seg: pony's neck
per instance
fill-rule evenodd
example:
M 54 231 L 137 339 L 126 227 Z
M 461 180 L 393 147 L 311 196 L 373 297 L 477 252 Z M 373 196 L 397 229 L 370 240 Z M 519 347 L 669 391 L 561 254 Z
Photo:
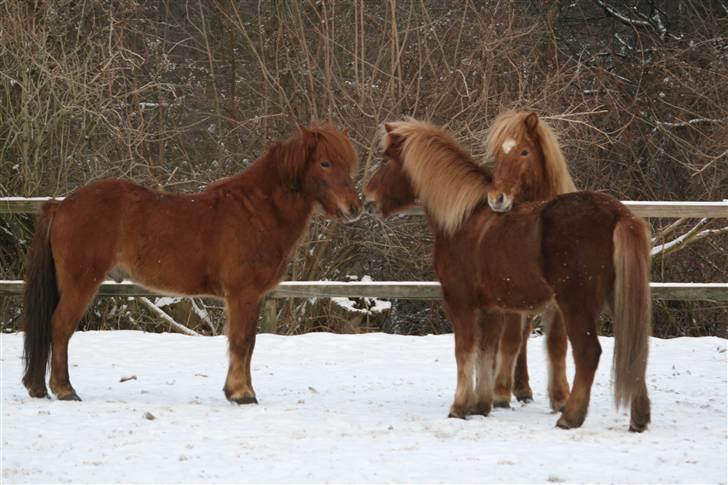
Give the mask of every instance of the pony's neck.
M 277 165 L 277 161 L 267 152 L 263 157 L 255 161 L 250 167 L 238 174 L 221 181 L 218 186 L 211 186 L 210 190 L 224 190 L 236 196 L 250 213 L 253 218 L 257 218 L 262 222 L 254 225 L 255 229 L 274 233 L 284 246 L 295 244 L 307 228 L 315 206 L 315 202 L 296 187 L 292 187 L 288 181 L 282 180 Z
M 520 198 L 519 196 L 520 202 L 528 202 L 544 200 L 552 198 L 558 194 L 558 192 L 554 193 L 551 184 L 547 183 L 547 181 L 543 181 L 540 183 L 532 184 L 528 184 L 523 191 Z

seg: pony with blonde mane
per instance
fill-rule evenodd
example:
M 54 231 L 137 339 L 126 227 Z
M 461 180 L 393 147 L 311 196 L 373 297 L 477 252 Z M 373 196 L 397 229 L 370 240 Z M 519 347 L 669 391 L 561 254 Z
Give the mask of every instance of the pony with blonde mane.
M 493 210 L 507 211 L 514 203 L 548 200 L 560 194 L 576 191 L 567 163 L 554 130 L 534 112 L 524 111 L 507 111 L 498 115 L 489 129 L 485 145 L 490 159 L 494 162 L 493 181 L 489 194 L 488 201 Z M 534 397 L 529 383 L 527 363 L 527 341 L 532 329 L 532 317 L 524 317 L 518 314 L 484 313 L 481 318 L 491 319 L 493 325 L 502 324 L 503 330 L 499 344 L 497 361 L 494 405 L 498 407 L 509 407 L 511 391 L 518 401 L 530 402 Z M 549 357 L 549 377 L 548 390 L 551 406 L 554 411 L 561 411 L 568 397 L 569 388 L 566 372 L 567 337 L 558 312 L 550 307 L 542 314 L 546 335 L 546 346 Z
M 630 431 L 644 431 L 650 421 L 650 406 L 645 379 L 651 316 L 649 279 L 650 243 L 648 225 L 617 200 L 603 193 L 583 192 L 560 195 L 547 202 L 518 204 L 509 212 L 497 213 L 488 206 L 487 195 L 493 180 L 491 172 L 477 164 L 444 130 L 425 122 L 410 119 L 386 124 L 382 145 L 384 160 L 364 188 L 368 206 L 375 205 L 385 217 L 409 208 L 419 197 L 434 236 L 433 263 L 442 286 L 443 304 L 454 331 L 458 382 L 449 416 L 461 418 L 474 414 L 489 415 L 493 402 L 493 370 L 499 333 L 478 318 L 479 311 L 502 311 L 529 315 L 555 304 L 562 317 L 574 351 L 576 374 L 572 391 L 556 424 L 562 428 L 580 427 L 587 414 L 591 388 L 601 351 L 597 335 L 597 318 L 602 307 L 614 296 L 615 330 L 613 381 L 616 405 L 631 405 Z

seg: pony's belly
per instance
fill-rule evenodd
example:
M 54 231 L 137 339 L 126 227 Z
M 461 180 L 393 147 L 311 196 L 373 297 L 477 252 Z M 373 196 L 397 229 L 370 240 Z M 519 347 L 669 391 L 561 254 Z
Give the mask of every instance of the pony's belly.
M 211 278 L 205 268 L 199 267 L 195 264 L 182 265 L 172 264 L 164 264 L 160 261 L 146 264 L 138 264 L 133 267 L 126 265 L 117 265 L 109 274 L 116 279 L 120 276 L 148 289 L 159 293 L 186 296 L 213 296 L 220 295 L 219 285 L 216 284 L 216 278 Z
M 482 286 L 479 291 L 483 307 L 511 311 L 516 311 L 531 314 L 540 312 L 553 300 L 553 294 L 549 287 L 539 282 L 532 282 L 529 284 L 514 284 L 509 280 L 504 278 L 499 285 Z

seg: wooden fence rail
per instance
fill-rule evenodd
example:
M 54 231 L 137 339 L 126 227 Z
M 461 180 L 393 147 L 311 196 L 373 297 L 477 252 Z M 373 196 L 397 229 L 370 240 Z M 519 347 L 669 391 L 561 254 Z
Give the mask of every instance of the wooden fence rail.
M 281 283 L 269 293 L 267 297 L 276 299 L 295 298 L 365 297 L 370 298 L 420 300 L 439 300 L 441 296 L 441 288 L 439 282 L 412 282 L 390 281 L 367 282 L 289 281 Z M 651 286 L 653 298 L 660 300 L 695 300 L 728 301 L 728 283 L 664 283 L 652 282 Z M 158 296 L 159 294 L 132 283 L 107 281 L 99 288 L 98 296 Z M 24 284 L 22 280 L 0 280 L 0 296 L 16 296 L 22 294 Z

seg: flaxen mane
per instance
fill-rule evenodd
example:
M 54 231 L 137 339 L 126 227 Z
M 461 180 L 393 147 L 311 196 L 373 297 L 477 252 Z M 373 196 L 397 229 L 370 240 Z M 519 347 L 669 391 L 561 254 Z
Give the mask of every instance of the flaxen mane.
M 481 168 L 469 154 L 459 146 L 455 140 L 443 130 L 430 123 L 409 118 L 403 121 L 387 123 L 388 131 L 383 138 L 382 147 L 385 151 L 397 137 L 401 142 L 401 154 L 404 168 L 409 177 L 419 199 L 434 219 L 437 226 L 447 234 L 452 234 L 457 230 L 475 207 L 487 198 L 488 185 L 492 182 L 490 174 Z
M 559 194 L 573 192 L 577 190 L 571 177 L 566 160 L 560 148 L 557 137 L 551 127 L 540 117 L 536 129 L 536 134 L 540 143 L 545 162 L 545 172 L 551 192 L 546 197 L 551 197 Z M 507 138 L 512 138 L 518 141 L 523 139 L 527 133 L 525 120 L 532 112 L 524 111 L 507 111 L 497 116 L 488 132 L 486 147 L 489 154 L 494 155 L 499 148 Z

